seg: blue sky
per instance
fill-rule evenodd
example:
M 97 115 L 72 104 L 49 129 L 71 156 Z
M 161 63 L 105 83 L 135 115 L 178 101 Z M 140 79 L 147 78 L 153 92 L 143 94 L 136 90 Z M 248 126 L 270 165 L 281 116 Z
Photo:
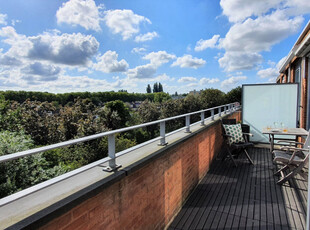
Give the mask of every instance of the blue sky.
M 99 1 L 87 0 L 52 1 L 32 0 L 0 1 L 0 90 L 26 90 L 56 92 L 57 93 L 77 91 L 107 91 L 124 89 L 130 92 L 145 92 L 147 84 L 162 83 L 166 92 L 186 93 L 193 89 L 217 88 L 225 92 L 241 84 L 275 82 L 282 59 L 287 55 L 310 18 L 310 1 L 306 0 L 191 0 L 159 0 L 155 1 L 141 0 L 105 0 Z

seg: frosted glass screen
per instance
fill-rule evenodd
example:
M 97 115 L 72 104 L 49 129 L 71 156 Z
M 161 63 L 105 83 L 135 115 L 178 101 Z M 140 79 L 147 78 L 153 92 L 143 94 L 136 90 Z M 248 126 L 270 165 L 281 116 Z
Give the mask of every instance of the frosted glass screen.
M 263 142 L 265 143 L 269 142 L 268 135 L 261 134 L 263 127 L 269 126 L 274 127 L 276 122 L 279 129 L 281 127 L 281 123 L 286 127 L 291 128 L 295 128 L 297 124 L 297 106 L 298 84 L 261 84 L 257 85 L 242 85 L 242 122 L 249 125 L 251 131 L 254 135 L 251 139 L 251 141 Z M 285 136 L 289 138 L 295 138 L 293 137 Z

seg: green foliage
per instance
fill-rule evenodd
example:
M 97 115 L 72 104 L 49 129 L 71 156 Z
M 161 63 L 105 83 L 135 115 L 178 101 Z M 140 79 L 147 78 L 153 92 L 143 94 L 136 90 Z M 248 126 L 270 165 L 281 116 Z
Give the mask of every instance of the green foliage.
M 18 106 L 18 103 L 5 100 L 3 96 L 0 95 L 0 131 L 7 130 L 14 131 L 18 131 L 21 129 L 21 125 L 20 123 L 21 119 L 21 115 L 20 110 Z
M 136 140 L 131 140 L 122 135 L 118 134 L 117 133 L 115 140 L 115 149 L 116 153 L 129 148 L 136 145 L 137 143 L 134 141 Z M 103 153 L 104 152 L 107 153 L 108 151 L 108 138 L 104 137 L 106 138 L 102 138 L 101 143 L 100 141 L 99 147 Z
M 100 114 L 101 116 L 105 121 L 104 123 L 107 128 L 114 129 L 125 127 L 126 123 L 130 118 L 130 115 L 128 107 L 121 101 L 119 100 L 115 100 L 117 101 L 112 101 L 105 104 L 104 109 L 105 112 Z
M 148 83 L 146 90 L 147 93 L 151 93 L 152 92 L 151 87 Z
M 106 102 L 117 100 L 120 100 L 124 102 L 143 101 L 147 99 L 153 101 L 154 99 L 154 94 L 152 93 L 145 94 L 139 93 L 129 93 L 125 91 L 115 92 L 74 92 L 70 93 L 56 94 L 44 92 L 18 91 L 0 91 L 0 95 L 2 95 L 5 100 L 16 101 L 20 103 L 25 102 L 28 98 L 30 101 L 51 102 L 56 102 L 60 105 L 66 105 L 69 103 L 73 104 L 75 100 L 79 98 L 82 99 L 89 99 L 93 104 L 97 105 L 101 105 Z
M 0 163 L 0 197 L 4 197 L 13 193 L 49 179 L 62 174 L 68 170 L 62 165 L 58 165 L 51 168 L 48 161 L 40 154 L 35 154 L 37 155 L 24 157 L 19 159 L 7 162 Z M 0 132 L 0 155 L 4 155 L 13 153 L 29 149 L 34 147 L 33 141 L 31 140 L 30 136 L 25 134 L 21 132 L 20 133 L 5 131 Z
M 154 102 L 156 102 L 160 103 L 167 100 L 171 99 L 171 96 L 169 94 L 162 92 L 157 92 L 159 93 L 155 93 L 154 96 Z
M 211 88 L 209 89 L 203 90 L 199 96 L 200 101 L 201 105 L 201 109 L 204 109 L 218 106 L 224 104 L 225 104 L 225 93 L 217 89 L 213 89 Z
M 234 89 L 226 94 L 216 89 L 207 89 L 202 91 L 200 95 L 190 95 L 183 94 L 183 99 L 172 100 L 170 96 L 163 92 L 158 92 L 162 87 L 161 83 L 155 83 L 156 93 L 151 93 L 151 85 L 147 86 L 148 94 L 131 94 L 124 91 L 119 92 L 77 93 L 54 94 L 37 92 L 13 91 L 0 92 L 0 155 L 10 154 L 39 146 L 46 145 L 95 134 L 109 130 L 148 122 L 191 112 L 241 100 L 241 87 Z M 102 138 L 84 143 L 53 150 L 0 164 L 0 197 L 5 196 L 71 170 L 107 156 L 108 148 L 107 138 Z M 116 151 L 118 152 L 142 142 L 146 141 L 159 135 L 159 125 L 155 125 L 129 131 L 116 136 Z M 184 126 L 185 119 L 181 118 L 166 123 L 166 130 L 169 132 Z M 137 110 L 132 110 L 123 102 L 144 101 Z M 199 114 L 191 117 L 191 122 L 197 121 L 201 118 Z
M 158 92 L 163 92 L 163 87 L 161 83 L 159 81 L 158 88 Z
M 163 87 L 161 83 L 156 83 L 158 82 L 154 83 L 153 88 L 153 93 L 163 92 Z
M 242 95 L 242 89 L 239 85 L 239 87 L 237 87 L 233 89 L 226 94 L 226 103 L 230 103 L 237 102 L 241 103 Z

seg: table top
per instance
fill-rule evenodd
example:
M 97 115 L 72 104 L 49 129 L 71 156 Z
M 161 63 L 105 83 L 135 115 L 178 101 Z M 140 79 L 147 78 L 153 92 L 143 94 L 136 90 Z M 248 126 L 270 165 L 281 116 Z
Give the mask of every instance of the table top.
M 303 136 L 307 136 L 308 134 L 308 133 L 305 129 L 301 128 L 289 128 L 288 127 L 287 132 L 284 132 L 282 128 L 275 128 L 267 129 L 267 127 L 265 127 L 264 129 L 263 127 L 262 133 L 265 134 L 282 135 L 290 135 Z

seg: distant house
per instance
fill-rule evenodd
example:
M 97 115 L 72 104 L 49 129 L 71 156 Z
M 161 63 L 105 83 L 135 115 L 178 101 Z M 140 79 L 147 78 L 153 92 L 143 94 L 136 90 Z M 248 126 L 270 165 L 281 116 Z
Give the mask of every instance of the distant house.
M 310 95 L 309 81 L 310 73 L 310 60 L 309 62 L 310 54 L 310 21 L 309 21 L 301 34 L 294 45 L 280 68 L 280 74 L 277 78 L 276 83 L 299 83 L 298 108 L 298 121 L 299 127 L 309 130 L 310 126 L 310 113 L 309 115 L 310 101 L 309 97 Z
M 132 102 L 130 106 L 131 108 L 135 110 L 139 108 L 142 102 L 143 101 L 134 101 L 136 102 Z
M 202 90 L 198 91 L 195 90 L 191 91 L 190 90 L 189 95 L 199 95 L 200 94 Z

